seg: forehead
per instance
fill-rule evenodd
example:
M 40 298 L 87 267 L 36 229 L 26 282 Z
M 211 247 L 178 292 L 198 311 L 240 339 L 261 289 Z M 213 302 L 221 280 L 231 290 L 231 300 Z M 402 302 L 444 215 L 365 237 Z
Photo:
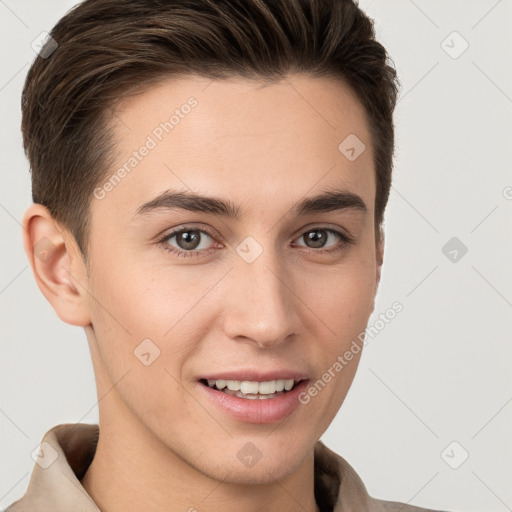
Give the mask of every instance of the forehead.
M 111 120 L 116 138 L 115 164 L 100 185 L 110 181 L 105 199 L 98 208 L 115 207 L 117 213 L 123 211 L 132 216 L 141 204 L 170 189 L 224 197 L 253 209 L 263 204 L 268 208 L 307 196 L 309 191 L 342 188 L 362 195 L 372 215 L 375 186 L 373 158 L 366 113 L 354 93 L 341 80 L 293 75 L 272 84 L 240 78 L 213 80 L 196 76 L 189 76 L 154 84 L 143 93 L 125 99 L 118 104 Z

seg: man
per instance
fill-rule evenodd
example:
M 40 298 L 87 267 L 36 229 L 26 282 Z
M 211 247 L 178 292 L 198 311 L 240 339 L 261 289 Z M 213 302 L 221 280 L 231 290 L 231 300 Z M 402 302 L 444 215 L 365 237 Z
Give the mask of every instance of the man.
M 175 0 L 87 0 L 60 20 L 29 72 L 23 93 L 23 137 L 32 172 L 33 200 L 23 219 L 25 246 L 38 286 L 63 321 L 84 328 L 90 348 L 99 399 L 99 425 L 61 424 L 47 432 L 25 496 L 7 509 L 11 512 L 26 510 L 157 511 L 334 511 L 427 510 L 372 498 L 350 464 L 319 441 L 344 401 L 355 374 L 380 277 L 384 247 L 382 223 L 390 188 L 394 139 L 393 114 L 398 82 L 383 47 L 375 39 L 372 23 L 353 1 Z

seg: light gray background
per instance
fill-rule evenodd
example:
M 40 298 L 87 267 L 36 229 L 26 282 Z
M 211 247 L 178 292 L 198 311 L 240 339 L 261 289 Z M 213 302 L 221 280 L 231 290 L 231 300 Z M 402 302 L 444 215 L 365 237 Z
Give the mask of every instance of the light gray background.
M 374 0 L 360 3 L 376 22 L 377 34 L 392 56 L 403 85 L 396 113 L 397 143 L 394 184 L 386 217 L 386 252 L 382 279 L 371 324 L 398 299 L 405 309 L 367 345 L 353 387 L 338 416 L 322 439 L 352 464 L 373 496 L 449 511 L 512 511 L 512 392 L 511 365 L 512 159 L 512 4 L 511 0 L 451 1 Z M 48 429 L 61 422 L 98 422 L 98 413 L 92 369 L 84 331 L 61 322 L 37 288 L 23 252 L 20 221 L 30 201 L 29 174 L 20 136 L 20 96 L 24 78 L 35 55 L 30 42 L 43 31 L 48 30 L 76 1 L 0 0 L 2 69 L 0 78 L 1 162 L 0 220 L 2 229 L 0 291 L 2 328 L 0 369 L 1 401 L 0 509 L 5 507 L 24 494 L 34 462 L 30 455 Z M 469 250 L 458 262 L 451 262 L 440 249 L 455 235 Z M 454 440 L 461 446 L 447 452 L 453 465 L 463 448 L 470 458 L 457 469 L 450 468 L 440 454 Z M 442 42 L 452 54 L 463 47 L 452 31 L 457 31 L 470 45 L 456 60 L 443 49 Z

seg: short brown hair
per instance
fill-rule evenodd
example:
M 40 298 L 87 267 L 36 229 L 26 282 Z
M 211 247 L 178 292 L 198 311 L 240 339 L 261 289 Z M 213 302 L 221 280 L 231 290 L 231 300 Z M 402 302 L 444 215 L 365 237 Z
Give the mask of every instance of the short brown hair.
M 128 94 L 162 79 L 191 74 L 212 78 L 238 76 L 275 81 L 292 72 L 307 73 L 314 77 L 331 76 L 343 78 L 362 103 L 368 116 L 376 174 L 375 227 L 380 228 L 390 191 L 394 148 L 393 112 L 395 107 L 399 82 L 385 49 L 375 38 L 373 22 L 353 0 L 86 0 L 69 11 L 49 33 L 59 46 L 51 55 L 38 55 L 27 74 L 22 95 L 22 129 L 24 148 L 31 167 L 33 201 L 47 207 L 54 218 L 71 232 L 86 261 L 90 202 L 93 191 L 109 171 L 113 156 L 113 138 L 109 126 L 109 111 L 115 103 Z

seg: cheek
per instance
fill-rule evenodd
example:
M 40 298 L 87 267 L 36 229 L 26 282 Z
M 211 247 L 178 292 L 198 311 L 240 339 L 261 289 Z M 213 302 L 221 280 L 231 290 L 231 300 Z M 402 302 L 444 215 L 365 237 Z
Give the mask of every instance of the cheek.
M 95 275 L 96 285 L 91 288 L 95 297 L 93 308 L 93 326 L 96 337 L 102 371 L 109 377 L 109 388 L 118 382 L 116 389 L 129 409 L 144 423 L 158 426 L 168 424 L 170 411 L 192 410 L 194 405 L 182 387 L 182 367 L 194 350 L 194 334 L 187 329 L 191 325 L 183 320 L 196 294 L 189 291 L 185 294 L 176 292 L 181 286 L 180 281 L 165 278 L 163 268 L 161 279 L 152 279 L 140 265 L 135 273 L 118 266 Z
M 360 273 L 355 272 L 351 273 L 339 272 L 322 283 L 321 291 L 309 296 L 311 310 L 315 312 L 318 337 L 316 337 L 317 345 L 314 352 L 318 360 L 318 372 L 304 398 L 308 402 L 309 414 L 320 421 L 319 429 L 323 431 L 327 429 L 342 405 L 350 388 L 356 373 L 363 349 L 364 333 L 373 305 L 374 282 L 362 268 Z
M 375 262 L 369 250 L 365 252 L 356 252 L 341 265 L 331 268 L 329 272 L 319 273 L 314 281 L 310 277 L 305 282 L 315 282 L 315 287 L 309 287 L 310 292 L 304 295 L 311 310 L 319 333 L 316 353 L 319 359 L 319 373 L 316 377 L 322 381 L 318 385 L 318 399 L 312 399 L 311 403 L 318 408 L 318 413 L 325 414 L 326 425 L 335 416 L 347 393 L 355 375 L 363 349 L 364 332 L 373 309 L 373 302 L 375 294 Z
M 142 261 L 127 261 L 114 265 L 102 265 L 95 273 L 94 297 L 100 308 L 111 313 L 111 318 L 106 318 L 106 322 L 118 324 L 114 328 L 123 328 L 138 337 L 153 337 L 159 340 L 179 325 L 179 321 L 191 310 L 200 297 L 206 293 L 215 276 L 209 276 L 204 279 L 199 279 L 197 270 L 184 267 L 172 268 L 168 266 L 149 266 Z
M 110 371 L 113 381 L 129 369 L 139 371 L 143 365 L 138 356 L 149 353 L 145 358 L 153 361 L 150 369 L 159 368 L 162 375 L 166 368 L 177 380 L 181 379 L 181 369 L 197 348 L 198 341 L 204 338 L 211 324 L 207 318 L 208 292 L 222 275 L 221 271 L 200 271 L 198 266 L 190 267 L 150 266 L 140 262 L 101 266 L 94 275 L 91 285 L 93 325 L 102 358 Z M 141 377 L 141 383 L 148 383 L 146 376 L 153 378 L 148 365 Z
M 372 311 L 376 285 L 375 266 L 373 258 L 355 252 L 352 257 L 345 262 L 332 268 L 322 270 L 314 275 L 304 275 L 301 288 L 306 302 L 319 319 L 323 320 L 332 334 L 337 335 L 339 341 L 351 339 L 359 334 L 366 326 L 369 317 Z

